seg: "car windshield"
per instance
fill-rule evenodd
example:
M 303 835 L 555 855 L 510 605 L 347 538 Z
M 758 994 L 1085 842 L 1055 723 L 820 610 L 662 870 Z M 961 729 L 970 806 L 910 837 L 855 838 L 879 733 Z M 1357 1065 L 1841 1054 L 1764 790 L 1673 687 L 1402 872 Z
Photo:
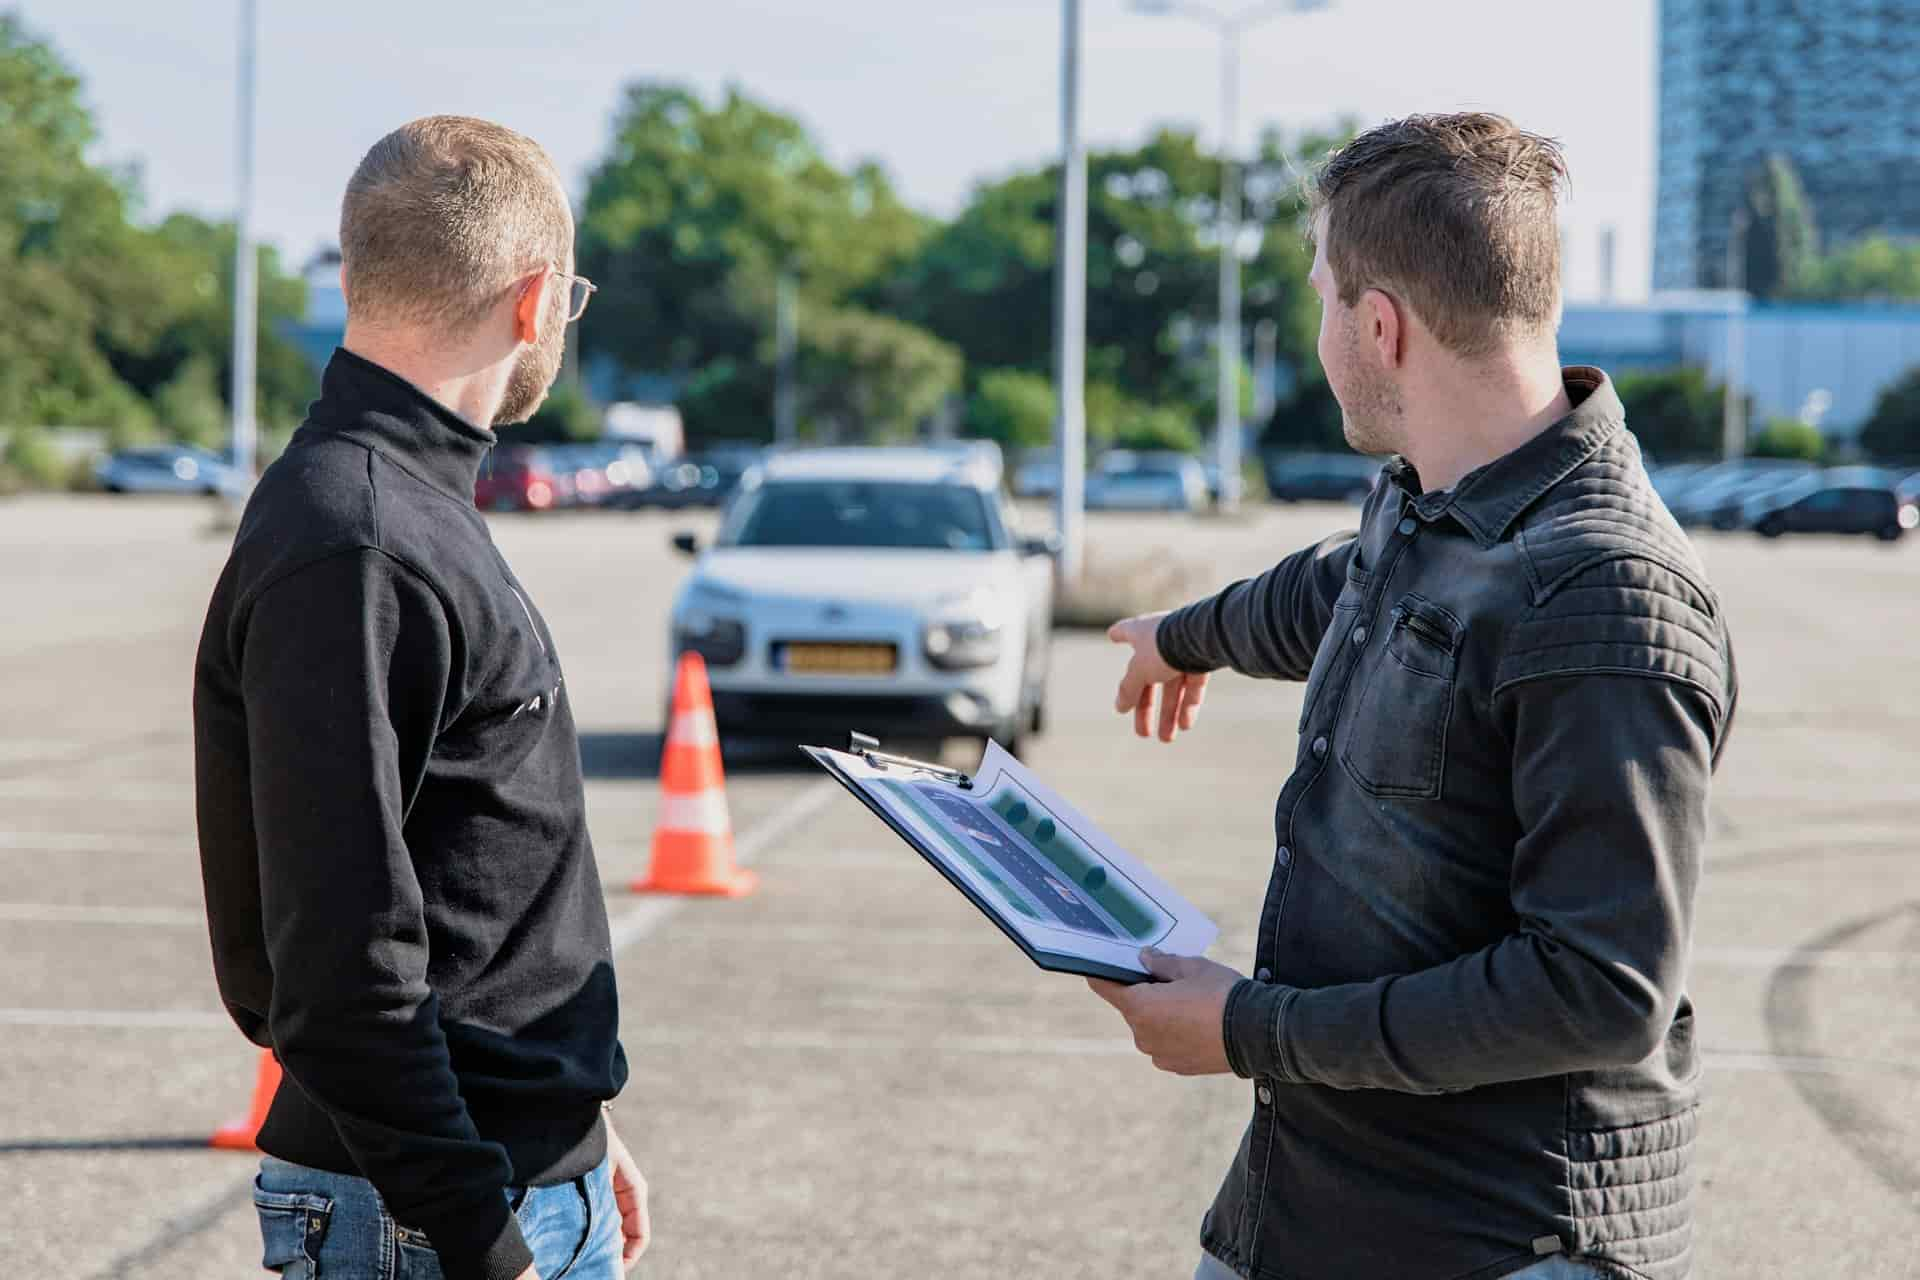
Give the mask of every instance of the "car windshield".
M 791 481 L 768 482 L 748 495 L 732 512 L 719 536 L 719 545 L 743 547 L 840 547 L 988 551 L 1004 546 L 1004 534 L 980 491 L 965 485 L 878 481 Z

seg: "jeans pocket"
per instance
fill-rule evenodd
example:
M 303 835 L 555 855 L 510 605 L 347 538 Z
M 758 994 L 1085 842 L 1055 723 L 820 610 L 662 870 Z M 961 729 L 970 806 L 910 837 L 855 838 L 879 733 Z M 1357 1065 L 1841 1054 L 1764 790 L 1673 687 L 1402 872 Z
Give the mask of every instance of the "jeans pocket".
M 256 1178 L 253 1190 L 253 1199 L 260 1223 L 263 1247 L 262 1266 L 288 1280 L 320 1280 L 319 1254 L 333 1213 L 334 1203 L 330 1197 L 315 1194 L 268 1192 Z
M 1456 656 L 1463 627 L 1452 612 L 1410 593 L 1392 611 L 1392 628 L 1381 651 L 1374 655 L 1347 731 L 1342 760 L 1358 784 L 1371 795 L 1430 798 L 1440 795 L 1447 731 L 1453 704 Z

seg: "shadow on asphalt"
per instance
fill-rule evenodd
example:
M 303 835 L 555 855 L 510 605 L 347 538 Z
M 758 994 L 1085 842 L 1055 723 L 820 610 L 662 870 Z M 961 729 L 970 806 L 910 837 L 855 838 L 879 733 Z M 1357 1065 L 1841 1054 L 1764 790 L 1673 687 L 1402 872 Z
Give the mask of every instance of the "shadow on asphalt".
M 0 1155 L 13 1154 L 91 1152 L 123 1152 L 153 1150 L 195 1150 L 210 1149 L 208 1137 L 201 1136 L 170 1136 L 0 1141 Z

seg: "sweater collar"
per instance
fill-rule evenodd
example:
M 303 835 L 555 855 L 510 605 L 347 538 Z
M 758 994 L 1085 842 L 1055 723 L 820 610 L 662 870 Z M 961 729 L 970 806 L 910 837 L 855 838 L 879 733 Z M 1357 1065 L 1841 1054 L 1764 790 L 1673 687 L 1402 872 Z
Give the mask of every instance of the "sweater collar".
M 497 433 L 474 425 L 398 375 L 343 348 L 337 348 L 323 374 L 320 397 L 311 408 L 302 433 L 341 435 L 389 456 L 397 465 L 462 501 L 471 503 L 480 468 L 497 441 Z

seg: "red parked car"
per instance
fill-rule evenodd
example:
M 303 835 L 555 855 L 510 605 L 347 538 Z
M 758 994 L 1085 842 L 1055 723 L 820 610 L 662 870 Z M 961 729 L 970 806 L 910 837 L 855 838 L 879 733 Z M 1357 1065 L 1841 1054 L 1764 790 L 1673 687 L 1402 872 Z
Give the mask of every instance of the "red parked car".
M 563 479 L 557 474 L 542 450 L 523 446 L 497 448 L 483 465 L 475 489 L 475 505 L 484 511 L 527 511 L 546 510 L 562 504 L 571 494 L 570 477 Z

